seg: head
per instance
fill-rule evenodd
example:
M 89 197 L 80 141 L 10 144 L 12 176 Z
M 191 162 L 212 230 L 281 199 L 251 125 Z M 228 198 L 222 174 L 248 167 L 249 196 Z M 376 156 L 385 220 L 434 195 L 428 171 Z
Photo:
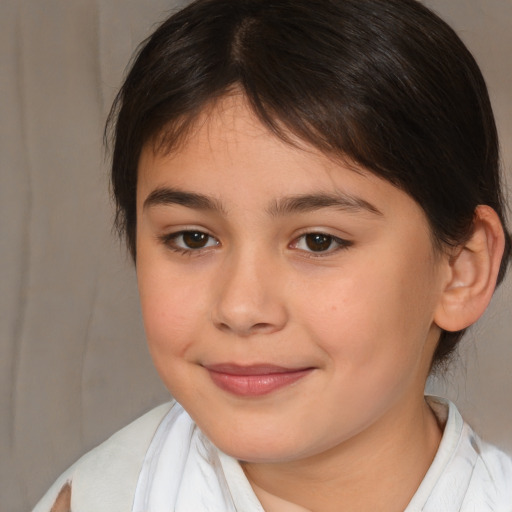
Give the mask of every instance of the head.
M 254 115 L 276 137 L 289 145 L 305 145 L 366 170 L 407 194 L 419 205 L 427 218 L 435 251 L 455 251 L 473 235 L 476 207 L 486 205 L 494 210 L 505 227 L 504 205 L 500 184 L 498 144 L 495 124 L 484 80 L 475 61 L 453 30 L 416 0 L 238 0 L 198 0 L 165 21 L 141 47 L 115 103 L 109 120 L 114 142 L 112 173 L 113 190 L 117 206 L 117 226 L 126 239 L 132 256 L 136 260 L 136 199 L 140 155 L 150 145 L 157 153 L 170 154 L 185 143 L 203 115 L 232 93 L 241 94 Z M 442 330 L 432 361 L 433 368 L 441 366 L 455 348 L 464 330 Z M 503 278 L 510 253 L 510 240 L 507 234 L 498 282 Z

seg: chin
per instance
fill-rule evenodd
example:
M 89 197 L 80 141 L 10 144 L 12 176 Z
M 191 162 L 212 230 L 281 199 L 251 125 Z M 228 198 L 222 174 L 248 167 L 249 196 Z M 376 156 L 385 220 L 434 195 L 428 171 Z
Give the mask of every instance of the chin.
M 232 457 L 244 462 L 255 463 L 270 463 L 290 461 L 301 457 L 300 454 L 308 451 L 309 444 L 306 440 L 302 440 L 288 434 L 287 429 L 280 429 L 276 431 L 268 430 L 264 432 L 260 429 L 251 428 L 251 429 L 232 429 L 225 429 L 221 432 L 209 431 L 204 431 L 208 438 L 223 452 Z M 307 445 L 302 448 L 302 444 Z

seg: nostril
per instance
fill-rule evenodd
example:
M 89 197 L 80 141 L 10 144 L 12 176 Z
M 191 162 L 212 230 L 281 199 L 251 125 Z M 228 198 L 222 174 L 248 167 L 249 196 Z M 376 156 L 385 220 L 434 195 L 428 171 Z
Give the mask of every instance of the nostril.
M 254 323 L 256 324 L 252 325 L 246 333 L 247 335 L 258 334 L 269 334 L 279 329 L 277 326 L 271 323 Z
M 251 329 L 253 331 L 261 331 L 270 329 L 272 327 L 271 324 L 267 323 L 257 323 L 253 325 Z
M 211 321 L 218 331 L 235 334 L 244 337 L 256 334 L 270 334 L 283 328 L 287 321 L 286 309 L 278 294 L 255 286 L 254 293 L 248 293 L 240 286 L 235 286 L 232 282 L 230 287 L 224 287 L 212 307 L 210 315 Z M 244 291 L 243 295 L 240 290 Z
M 217 328 L 223 332 L 230 332 L 235 333 L 240 336 L 248 336 L 259 333 L 262 334 L 269 333 L 277 329 L 270 323 L 256 323 L 247 327 L 239 325 L 229 325 L 228 323 L 220 322 L 216 324 Z
M 220 322 L 216 324 L 216 325 L 218 329 L 224 332 L 227 332 L 231 330 L 231 329 L 228 324 L 221 322 Z

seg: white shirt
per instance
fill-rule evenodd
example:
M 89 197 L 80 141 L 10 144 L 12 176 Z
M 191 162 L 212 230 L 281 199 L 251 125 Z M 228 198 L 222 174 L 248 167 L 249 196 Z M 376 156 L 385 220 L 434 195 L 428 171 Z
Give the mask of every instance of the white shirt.
M 238 462 L 220 451 L 204 436 L 180 405 L 176 404 L 162 421 L 147 452 L 136 489 L 133 512 L 264 512 Z M 405 512 L 512 512 L 512 459 L 496 448 L 481 441 L 463 420 L 454 404 L 441 399 L 429 397 L 429 402 L 440 422 L 445 424 L 443 436 L 437 453 L 431 466 Z
M 81 458 L 59 478 L 32 512 L 49 512 L 61 488 L 68 482 L 72 484 L 71 507 L 73 512 L 208 512 L 263 512 L 263 508 L 256 497 L 238 461 L 222 453 L 206 438 L 179 404 L 175 402 L 156 408 L 115 434 L 108 440 Z M 512 512 L 512 459 L 496 448 L 481 441 L 463 420 L 454 404 L 441 399 L 429 397 L 429 402 L 444 430 L 440 446 L 432 464 L 405 512 Z

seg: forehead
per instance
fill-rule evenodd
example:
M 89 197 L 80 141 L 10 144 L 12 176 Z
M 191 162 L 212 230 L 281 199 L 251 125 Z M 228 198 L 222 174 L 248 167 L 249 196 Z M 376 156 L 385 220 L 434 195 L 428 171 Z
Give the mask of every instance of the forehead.
M 206 104 L 198 114 L 193 113 L 170 122 L 144 145 L 141 156 L 153 152 L 152 156 L 165 157 L 180 157 L 187 153 L 189 147 L 193 146 L 198 158 L 206 151 L 214 149 L 213 153 L 221 154 L 233 147 L 248 142 L 256 148 L 264 140 L 275 138 L 273 142 L 277 146 L 283 143 L 310 153 L 320 154 L 320 152 L 309 143 L 292 134 L 279 119 L 273 119 L 267 123 L 262 122 L 255 112 L 246 96 L 240 91 L 234 90 L 213 101 Z M 275 132 L 270 128 L 275 126 Z
M 238 168 L 240 179 L 272 172 L 279 166 L 295 167 L 298 176 L 303 169 L 314 170 L 314 177 L 342 165 L 359 174 L 370 174 L 341 156 L 323 153 L 308 142 L 303 141 L 281 125 L 277 134 L 261 122 L 242 93 L 232 93 L 224 96 L 215 102 L 206 106 L 199 115 L 182 123 L 179 119 L 168 131 L 164 129 L 162 133 L 145 144 L 140 155 L 138 169 L 139 181 L 143 182 L 145 178 L 156 178 L 157 171 L 165 167 L 169 170 L 174 169 L 173 176 L 169 175 L 169 180 L 178 179 L 180 168 L 186 167 L 189 175 L 218 173 L 232 166 Z
M 406 194 L 385 180 L 345 159 L 326 154 L 290 134 L 288 142 L 273 133 L 257 118 L 242 94 L 234 94 L 222 98 L 213 106 L 204 110 L 192 125 L 185 138 L 170 151 L 159 150 L 156 144 L 148 144 L 144 147 L 140 158 L 137 197 L 138 205 L 143 205 L 150 195 L 165 189 L 176 189 L 209 197 L 219 205 L 254 207 L 260 209 L 264 206 L 267 211 L 277 211 L 276 203 L 283 204 L 282 199 L 314 195 L 324 197 L 318 203 L 319 207 L 337 196 L 341 197 L 345 205 L 353 205 L 367 213 L 397 210 L 401 207 L 419 209 L 416 203 Z

